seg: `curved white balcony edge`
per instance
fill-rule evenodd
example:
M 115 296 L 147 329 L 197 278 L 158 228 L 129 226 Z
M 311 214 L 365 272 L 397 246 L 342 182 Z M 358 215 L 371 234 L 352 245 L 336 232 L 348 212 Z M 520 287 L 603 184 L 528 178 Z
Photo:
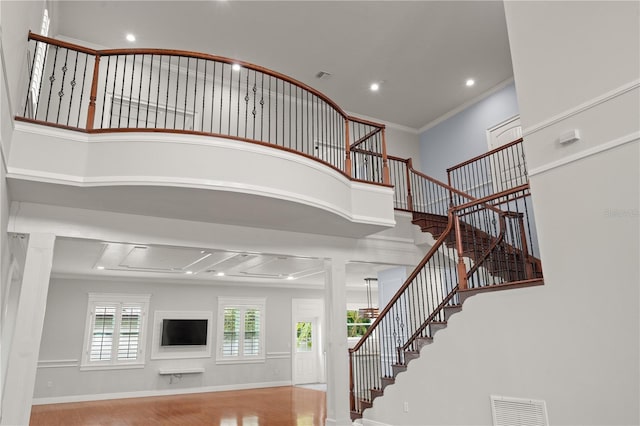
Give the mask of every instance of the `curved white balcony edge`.
M 179 201 L 186 204 L 183 218 L 173 205 L 169 217 L 227 223 L 230 216 L 237 224 L 287 229 L 294 214 L 296 225 L 290 230 L 303 231 L 310 225 L 309 232 L 343 235 L 346 227 L 355 227 L 345 235 L 366 235 L 395 225 L 392 188 L 352 181 L 331 167 L 301 155 L 257 144 L 200 135 L 140 132 L 88 134 L 25 123 L 16 123 L 8 169 L 8 177 L 18 196 L 17 200 L 68 205 L 73 207 L 92 208 L 93 204 L 78 204 L 79 196 L 68 193 L 75 188 L 91 199 L 90 188 L 109 188 L 109 198 L 115 200 L 119 191 L 123 199 L 146 196 L 143 188 L 166 189 L 166 197 L 175 197 L 180 188 Z M 255 220 L 255 210 L 251 216 L 233 208 L 263 209 L 262 215 L 281 216 L 280 223 L 275 216 L 264 223 Z M 133 211 L 156 216 L 163 215 L 160 203 L 152 203 L 153 211 Z M 194 207 L 209 211 L 208 215 L 187 213 L 189 203 Z M 110 205 L 109 210 L 130 212 L 126 206 Z M 224 213 L 216 215 L 221 203 L 225 203 Z M 44 185 L 39 192 L 36 188 L 38 184 Z M 325 225 L 313 227 L 314 222 Z M 202 198 L 211 199 L 208 204 Z

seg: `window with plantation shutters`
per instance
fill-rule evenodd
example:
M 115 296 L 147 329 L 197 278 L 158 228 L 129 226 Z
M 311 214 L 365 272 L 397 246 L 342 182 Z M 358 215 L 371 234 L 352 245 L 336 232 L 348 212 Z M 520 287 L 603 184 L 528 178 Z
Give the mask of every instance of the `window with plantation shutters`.
M 217 357 L 217 363 L 254 362 L 263 362 L 265 358 L 264 337 L 265 299 L 247 298 L 221 298 L 219 300 L 219 321 Z
M 90 293 L 88 303 L 87 328 L 81 368 L 85 369 L 142 367 L 144 363 L 144 333 L 145 319 L 150 297 L 149 295 L 123 295 Z

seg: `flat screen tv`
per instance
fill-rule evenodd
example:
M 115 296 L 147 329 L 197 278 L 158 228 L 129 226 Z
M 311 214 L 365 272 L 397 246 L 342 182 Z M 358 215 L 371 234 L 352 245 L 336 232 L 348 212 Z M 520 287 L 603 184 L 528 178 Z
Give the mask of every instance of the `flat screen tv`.
M 207 345 L 207 337 L 208 319 L 163 319 L 161 346 L 186 346 Z

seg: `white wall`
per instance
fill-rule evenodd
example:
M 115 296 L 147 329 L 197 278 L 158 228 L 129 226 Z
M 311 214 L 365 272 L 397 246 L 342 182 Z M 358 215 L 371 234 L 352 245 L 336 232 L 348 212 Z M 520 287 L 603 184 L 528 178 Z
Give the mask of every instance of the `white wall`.
M 34 398 L 60 398 L 65 397 L 69 400 L 85 398 L 101 398 L 100 394 L 131 392 L 179 391 L 185 388 L 212 387 L 239 387 L 256 384 L 286 384 L 291 382 L 291 298 L 322 298 L 322 290 L 304 290 L 261 287 L 245 287 L 236 283 L 232 285 L 197 285 L 145 282 L 131 282 L 117 280 L 64 279 L 53 279 L 50 286 Z M 150 308 L 147 325 L 146 365 L 143 369 L 80 371 L 79 366 L 83 342 L 88 292 L 151 294 Z M 218 296 L 266 297 L 266 362 L 254 364 L 216 365 L 215 360 L 216 325 Z M 153 340 L 151 331 L 154 311 L 212 311 L 214 315 L 212 356 L 204 358 L 165 360 L 151 360 Z M 186 375 L 170 384 L 170 377 L 158 375 L 158 368 L 201 367 L 205 369 L 205 374 Z
M 530 176 L 545 282 L 545 286 L 478 295 L 466 301 L 464 308 L 409 367 L 364 416 L 389 425 L 464 424 L 492 424 L 489 395 L 496 395 L 546 400 L 550 424 L 565 425 L 640 424 L 639 347 L 640 325 L 639 287 L 640 149 L 640 68 L 640 4 L 632 2 L 513 2 L 505 4 L 517 89 L 525 131 L 525 148 L 530 166 Z M 583 139 L 568 146 L 558 145 L 557 138 L 569 129 L 579 129 Z M 409 403 L 409 413 L 403 413 L 404 401 Z
M 414 168 L 420 170 L 420 159 L 419 138 L 417 132 L 412 130 L 392 125 L 386 125 L 385 133 L 387 148 L 387 155 L 398 157 L 405 159 L 412 158 Z

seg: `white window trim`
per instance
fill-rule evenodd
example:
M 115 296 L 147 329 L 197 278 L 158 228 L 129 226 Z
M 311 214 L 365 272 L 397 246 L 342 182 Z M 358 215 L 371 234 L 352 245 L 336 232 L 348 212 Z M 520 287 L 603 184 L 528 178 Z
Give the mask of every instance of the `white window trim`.
M 111 293 L 89 293 L 85 326 L 85 335 L 82 350 L 82 354 L 80 367 L 80 371 L 118 369 L 124 369 L 143 368 L 145 364 L 145 353 L 147 336 L 146 332 L 147 320 L 151 295 L 149 294 L 140 295 Z M 115 358 L 108 361 L 90 361 L 89 356 L 92 332 L 92 313 L 95 305 L 100 303 L 115 304 L 139 304 L 142 308 L 142 317 L 140 326 L 139 355 L 138 359 L 131 361 L 119 361 Z
M 266 359 L 265 335 L 266 325 L 266 298 L 221 297 L 218 297 L 217 331 L 216 350 L 216 364 L 237 364 L 264 363 Z M 224 339 L 224 308 L 230 307 L 255 308 L 259 309 L 261 314 L 260 321 L 260 351 L 259 355 L 253 356 L 245 356 L 241 355 L 232 357 L 222 355 Z M 243 327 L 241 327 L 242 333 L 244 333 Z

